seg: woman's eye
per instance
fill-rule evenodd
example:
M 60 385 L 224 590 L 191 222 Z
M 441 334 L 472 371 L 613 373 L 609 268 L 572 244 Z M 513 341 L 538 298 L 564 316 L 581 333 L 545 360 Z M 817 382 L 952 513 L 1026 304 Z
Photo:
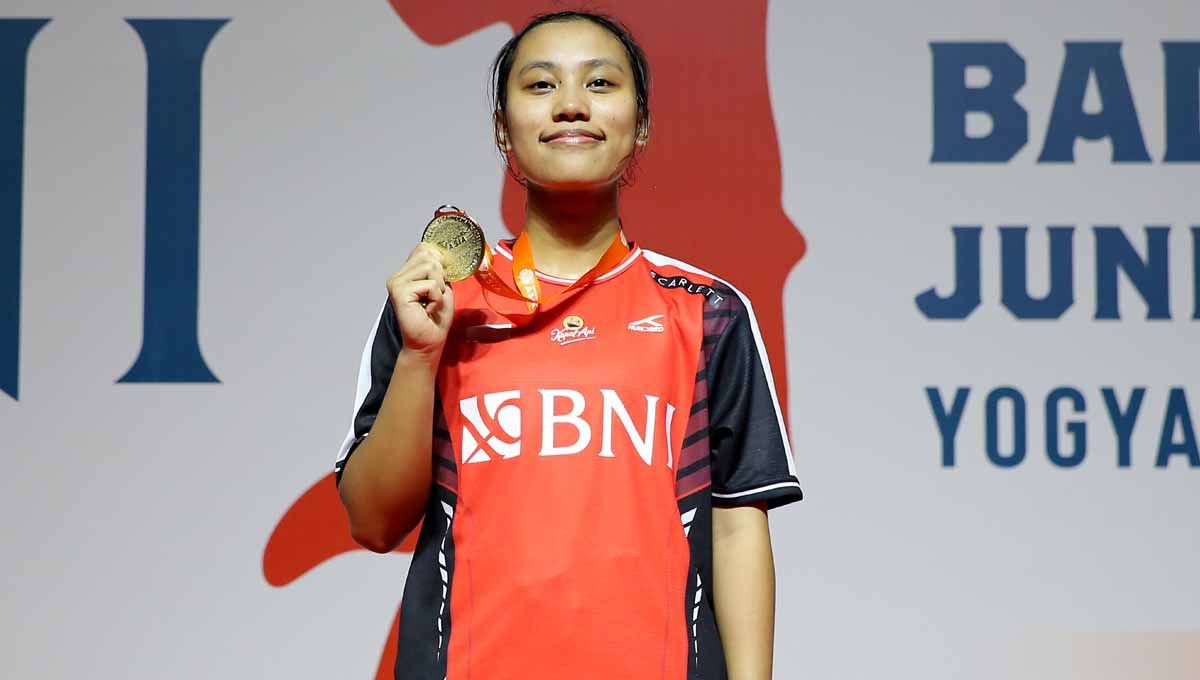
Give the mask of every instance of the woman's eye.
M 529 84 L 527 88 L 536 91 L 553 89 L 554 85 L 547 81 L 543 80 L 539 80 Z M 587 83 L 588 87 L 594 87 L 605 88 L 615 86 L 612 82 L 604 78 L 595 78 Z

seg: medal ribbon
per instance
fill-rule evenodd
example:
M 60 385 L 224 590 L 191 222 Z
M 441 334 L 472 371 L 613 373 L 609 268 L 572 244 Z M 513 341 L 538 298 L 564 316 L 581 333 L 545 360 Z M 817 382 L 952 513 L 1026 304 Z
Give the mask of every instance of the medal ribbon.
M 525 314 L 502 312 L 488 301 L 493 310 L 513 323 L 514 327 L 519 328 L 532 322 L 539 312 L 549 309 L 567 296 L 588 286 L 596 279 L 612 270 L 621 263 L 630 250 L 618 232 L 609 246 L 596 264 L 567 287 L 546 299 L 542 300 L 540 287 L 534 267 L 532 248 L 526 233 L 522 232 L 518 237 L 512 249 L 513 259 L 512 265 L 513 279 L 519 289 L 515 290 L 499 277 L 492 266 L 492 260 L 489 246 L 485 246 L 483 262 L 474 275 L 483 287 L 485 301 L 489 291 L 503 297 L 525 302 L 529 312 Z

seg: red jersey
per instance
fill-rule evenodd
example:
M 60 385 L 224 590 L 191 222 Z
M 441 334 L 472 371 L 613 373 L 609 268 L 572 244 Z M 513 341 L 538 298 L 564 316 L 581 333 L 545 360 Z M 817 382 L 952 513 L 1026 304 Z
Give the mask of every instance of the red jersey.
M 396 677 L 420 680 L 724 679 L 725 664 L 712 606 L 711 507 L 764 501 L 772 508 L 802 498 L 758 325 L 748 300 L 732 286 L 699 269 L 634 245 L 619 265 L 522 328 L 514 329 L 485 302 L 480 285 L 472 278 L 453 284 L 456 312 L 437 376 L 433 429 L 434 482 L 402 599 Z M 391 304 L 386 303 L 363 353 L 354 419 L 334 466 L 338 481 L 356 446 L 368 436 L 402 347 Z M 511 241 L 497 245 L 496 270 L 511 284 Z M 539 274 L 545 297 L 572 282 Z

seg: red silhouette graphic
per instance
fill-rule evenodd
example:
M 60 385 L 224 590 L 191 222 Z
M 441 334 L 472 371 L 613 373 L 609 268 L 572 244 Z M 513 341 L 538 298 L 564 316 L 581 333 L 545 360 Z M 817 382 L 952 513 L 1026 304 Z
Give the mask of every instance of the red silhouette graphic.
M 602 9 L 624 21 L 645 49 L 652 69 L 652 128 L 650 144 L 640 161 L 639 181 L 622 195 L 622 216 L 630 237 L 649 248 L 696 265 L 732 282 L 751 298 L 772 366 L 781 407 L 788 413 L 782 290 L 788 273 L 805 254 L 805 239 L 783 212 L 781 201 L 781 164 L 767 81 L 766 46 L 766 0 L 692 3 L 683 8 L 674 3 L 611 0 Z M 331 474 L 316 482 L 281 519 L 265 549 L 263 569 L 269 584 L 283 586 L 335 555 L 360 548 L 352 541 Z M 537 13 L 561 9 L 542 0 L 479 0 L 450 3 L 389 0 L 398 15 L 419 38 L 433 45 L 443 45 L 499 21 L 518 29 Z M 505 175 L 501 214 L 511 232 L 522 224 L 524 189 Z M 393 675 L 399 619 L 397 614 L 377 671 L 377 680 L 389 680 Z M 417 528 L 397 551 L 412 552 L 419 532 Z

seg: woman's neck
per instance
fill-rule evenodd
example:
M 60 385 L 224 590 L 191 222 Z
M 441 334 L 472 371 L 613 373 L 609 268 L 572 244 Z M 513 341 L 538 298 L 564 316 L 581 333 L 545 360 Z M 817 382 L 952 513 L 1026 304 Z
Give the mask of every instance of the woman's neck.
M 618 190 L 615 185 L 609 189 L 598 191 L 562 192 L 549 192 L 530 186 L 527 191 L 525 230 L 530 243 L 537 269 L 553 276 L 571 279 L 577 278 L 593 267 L 600 259 L 620 229 L 618 210 Z

